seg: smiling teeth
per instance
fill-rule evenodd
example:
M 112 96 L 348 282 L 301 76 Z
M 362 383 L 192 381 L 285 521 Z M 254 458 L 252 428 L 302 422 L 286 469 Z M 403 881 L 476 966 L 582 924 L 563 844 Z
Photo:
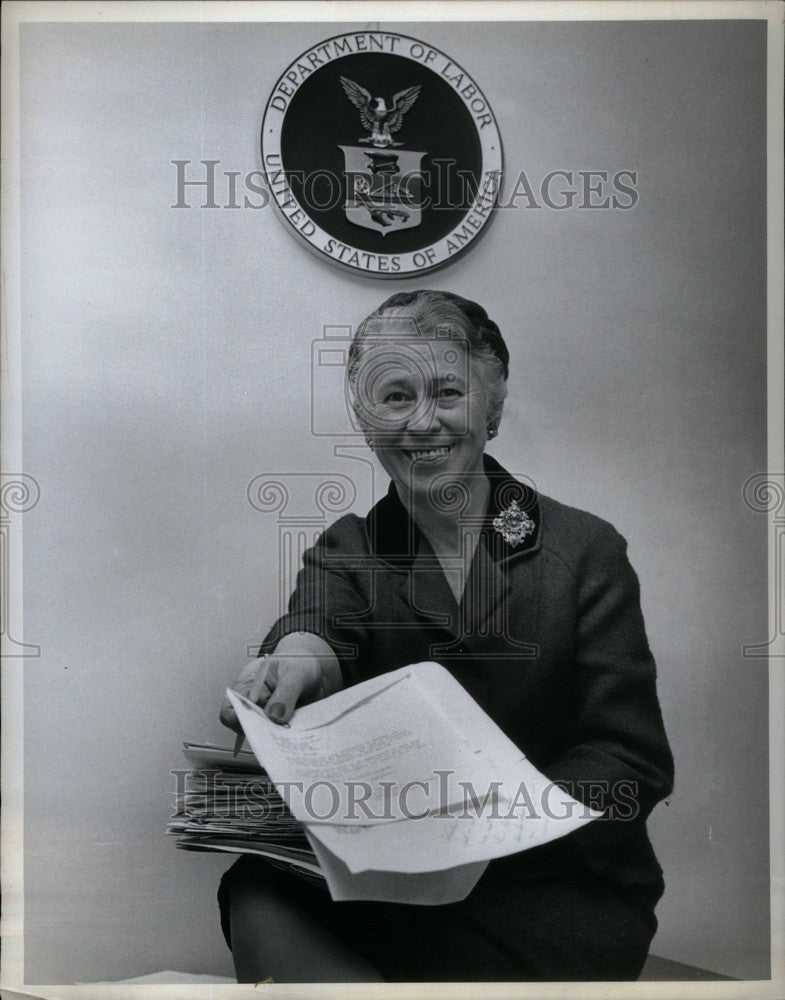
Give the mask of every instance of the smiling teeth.
M 444 455 L 450 452 L 452 446 L 443 446 L 441 447 L 424 450 L 411 451 L 410 453 L 413 459 L 416 459 L 434 457 Z

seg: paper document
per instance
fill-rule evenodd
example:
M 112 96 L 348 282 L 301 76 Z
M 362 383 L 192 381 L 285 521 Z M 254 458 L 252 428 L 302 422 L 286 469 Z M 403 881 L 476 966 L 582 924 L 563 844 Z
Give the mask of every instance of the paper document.
M 272 723 L 259 708 L 233 691 L 227 691 L 250 746 L 291 810 L 304 825 L 317 857 L 319 843 L 352 873 L 384 872 L 414 875 L 474 866 L 478 878 L 485 862 L 557 839 L 600 815 L 577 802 L 536 769 L 443 666 L 435 663 L 421 663 L 374 678 L 297 710 L 287 728 Z
M 425 905 L 437 905 L 459 901 L 467 896 L 474 887 L 487 866 L 488 861 L 458 866 L 447 870 L 410 874 L 388 871 L 368 870 L 358 873 L 351 872 L 345 863 L 317 838 L 309 835 L 309 839 L 334 901 L 357 900 L 382 900 L 389 902 Z

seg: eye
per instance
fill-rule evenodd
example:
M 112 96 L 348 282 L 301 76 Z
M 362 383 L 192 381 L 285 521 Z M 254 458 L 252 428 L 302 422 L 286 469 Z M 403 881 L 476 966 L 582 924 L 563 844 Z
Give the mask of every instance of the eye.
M 400 390 L 393 390 L 384 396 L 384 403 L 400 403 L 408 401 L 409 397 L 406 393 Z
M 456 399 L 461 396 L 461 392 L 456 388 L 450 386 L 442 388 L 439 392 L 439 397 L 445 399 Z

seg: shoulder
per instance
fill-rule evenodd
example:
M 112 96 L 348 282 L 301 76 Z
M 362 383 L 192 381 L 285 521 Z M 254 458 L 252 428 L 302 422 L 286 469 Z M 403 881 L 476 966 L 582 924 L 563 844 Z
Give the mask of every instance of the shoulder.
M 602 562 L 625 555 L 627 545 L 626 540 L 610 522 L 585 510 L 567 505 L 543 494 L 538 495 L 541 520 L 541 545 L 543 552 L 555 557 L 574 573 L 578 573 L 590 563 Z
M 348 514 L 343 516 L 326 528 L 316 542 L 316 547 L 326 555 L 345 552 L 358 553 L 366 552 L 368 548 L 368 537 L 365 519 L 355 514 Z

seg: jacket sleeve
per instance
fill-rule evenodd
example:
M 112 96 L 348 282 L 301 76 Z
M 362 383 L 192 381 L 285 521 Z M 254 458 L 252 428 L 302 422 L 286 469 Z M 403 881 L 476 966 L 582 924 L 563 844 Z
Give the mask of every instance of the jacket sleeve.
M 296 632 L 309 632 L 319 636 L 332 647 L 340 664 L 344 686 L 356 683 L 359 665 L 367 648 L 367 629 L 357 622 L 367 611 L 368 601 L 355 582 L 358 576 L 355 567 L 362 563 L 362 549 L 358 539 L 354 539 L 355 530 L 338 522 L 323 533 L 314 545 L 304 552 L 302 565 L 286 612 L 273 626 L 259 647 L 259 656 L 272 652 L 283 636 Z
M 627 819 L 645 819 L 657 802 L 669 795 L 673 785 L 673 760 L 665 732 L 656 689 L 656 667 L 648 645 L 641 608 L 638 578 L 627 558 L 625 540 L 608 524 L 595 533 L 577 570 L 578 613 L 571 702 L 574 742 L 544 770 L 553 781 L 565 782 L 575 798 L 606 811 L 606 816 Z

